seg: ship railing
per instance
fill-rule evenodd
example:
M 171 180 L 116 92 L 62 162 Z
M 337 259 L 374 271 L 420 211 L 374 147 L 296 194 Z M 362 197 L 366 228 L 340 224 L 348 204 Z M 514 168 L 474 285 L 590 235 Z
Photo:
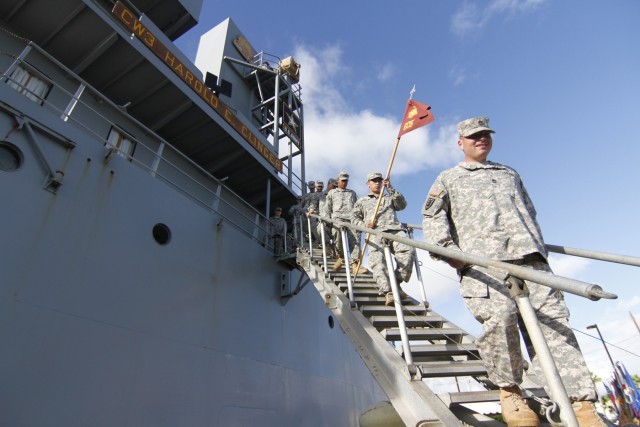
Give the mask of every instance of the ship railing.
M 13 63 L 1 73 L 2 81 L 58 115 L 62 121 L 75 126 L 89 134 L 105 147 L 105 164 L 118 156 L 127 160 L 150 173 L 154 177 L 160 179 L 220 217 L 217 223 L 219 228 L 223 222 L 229 223 L 262 245 L 272 249 L 273 240 L 269 238 L 269 219 L 223 183 L 224 179 L 218 179 L 135 118 L 127 113 L 125 107 L 117 105 L 33 42 L 27 41 L 20 54 L 13 56 Z M 12 78 L 13 71 L 19 66 L 29 70 L 39 70 L 52 65 L 62 71 L 67 85 L 71 90 L 64 87 L 53 78 L 46 79 L 51 86 L 44 96 L 25 84 Z M 135 151 L 129 153 L 124 145 L 117 146 L 97 130 L 112 129 L 120 130 L 134 145 Z M 22 112 L 14 112 L 17 120 L 29 129 L 32 123 L 37 126 L 36 121 L 30 119 Z M 76 84 L 69 84 L 70 79 Z
M 602 298 L 615 299 L 617 295 L 605 291 L 601 286 L 517 265 L 459 251 L 376 230 L 312 214 L 307 216 L 315 218 L 322 224 L 326 223 L 339 228 L 342 235 L 343 248 L 345 260 L 349 257 L 346 233 L 347 228 L 377 237 L 381 240 L 389 273 L 394 271 L 390 246 L 390 242 L 397 242 L 449 259 L 457 259 L 469 264 L 487 268 L 491 274 L 508 282 L 509 292 L 516 302 L 525 327 L 540 361 L 541 369 L 548 385 L 551 402 L 547 404 L 560 409 L 560 419 L 568 426 L 577 427 L 578 424 L 565 388 L 539 324 L 534 308 L 530 301 L 527 287 L 525 281 L 529 281 L 596 301 Z M 389 281 L 391 285 L 405 359 L 410 372 L 416 371 L 418 367 L 412 366 L 411 349 L 406 327 L 399 288 L 394 274 L 389 274 Z M 552 245 L 546 245 L 550 251 L 631 265 L 640 266 L 640 258 L 594 251 L 583 250 Z M 351 272 L 347 265 L 346 269 L 349 297 L 353 308 L 356 308 L 353 294 Z M 327 247 L 323 234 L 321 240 L 324 264 L 326 273 L 326 259 Z M 313 257 L 313 233 L 308 232 L 309 255 Z M 416 225 L 404 224 L 407 231 L 422 227 Z M 421 281 L 420 286 L 423 293 L 423 304 L 426 304 L 426 292 Z

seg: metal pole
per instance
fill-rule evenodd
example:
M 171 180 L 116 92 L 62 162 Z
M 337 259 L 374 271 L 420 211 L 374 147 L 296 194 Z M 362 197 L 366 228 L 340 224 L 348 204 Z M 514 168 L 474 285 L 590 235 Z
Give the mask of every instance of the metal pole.
M 308 215 L 307 217 L 308 233 L 309 240 L 308 238 L 309 244 L 309 254 L 312 259 L 313 257 L 313 249 L 312 242 L 311 223 L 311 219 Z
M 395 277 L 393 264 L 390 250 L 388 242 L 384 242 L 384 253 L 386 261 L 389 279 L 393 293 L 395 309 L 404 352 L 404 358 L 407 365 L 413 365 L 411 349 L 405 322 L 398 284 Z
M 296 226 L 296 230 L 300 231 L 297 238 L 300 248 L 304 248 L 304 235 L 302 218 L 302 214 L 300 212 L 296 217 L 297 222 Z
M 425 308 L 429 307 L 429 303 L 428 303 L 426 295 L 426 291 L 423 280 L 420 267 L 420 263 L 418 259 L 418 255 L 417 251 L 414 246 L 413 250 L 414 256 L 414 268 L 420 286 L 419 286 L 421 293 L 422 298 L 422 302 Z M 410 239 L 413 239 L 413 232 L 411 228 L 408 228 L 406 231 Z
M 567 427 L 580 427 L 577 420 L 567 393 L 548 346 L 539 324 L 533 307 L 528 296 L 528 292 L 522 292 L 515 299 L 519 309 L 527 331 L 537 355 L 539 362 L 548 385 L 551 397 L 558 405 L 560 409 L 560 419 L 564 422 Z
M 321 232 L 322 253 L 323 257 L 323 265 L 324 273 L 328 275 L 327 256 L 326 244 L 325 233 L 324 222 L 320 220 L 318 220 L 320 224 Z
M 635 318 L 631 312 L 629 312 L 629 314 L 639 333 L 640 333 L 640 327 L 637 322 Z
M 286 220 L 284 224 L 284 229 L 283 244 L 284 252 L 282 253 L 286 254 L 288 253 L 287 240 L 288 233 Z
M 346 227 L 342 226 L 340 230 L 342 238 L 343 251 L 344 261 L 344 266 L 346 271 L 347 285 L 348 283 L 349 298 L 352 304 L 354 302 L 353 285 L 351 280 L 350 259 L 350 254 L 347 235 L 347 231 Z
M 588 329 L 593 329 L 595 328 L 602 342 L 608 357 L 613 368 L 615 373 L 616 368 L 612 358 L 607 347 L 605 342 L 601 334 L 597 325 L 598 324 L 594 324 L 586 327 Z

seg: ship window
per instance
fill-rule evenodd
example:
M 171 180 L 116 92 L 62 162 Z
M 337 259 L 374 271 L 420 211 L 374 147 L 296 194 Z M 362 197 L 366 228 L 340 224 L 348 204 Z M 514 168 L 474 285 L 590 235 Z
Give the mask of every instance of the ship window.
M 161 245 L 165 245 L 170 241 L 171 237 L 171 232 L 168 226 L 161 223 L 159 223 L 153 226 L 152 233 L 153 237 L 156 242 Z
M 119 156 L 129 159 L 132 157 L 135 147 L 135 141 L 131 137 L 127 135 L 122 131 L 114 127 L 111 128 L 111 129 L 105 145 L 110 146 L 116 149 Z
M 14 145 L 8 142 L 4 141 L 0 141 L 0 170 L 5 171 L 15 171 L 22 165 L 23 161 L 23 156 L 20 150 Z
M 8 85 L 26 96 L 30 99 L 42 105 L 52 85 L 42 77 L 35 75 L 37 74 L 18 65 L 12 72 L 10 76 L 6 81 Z

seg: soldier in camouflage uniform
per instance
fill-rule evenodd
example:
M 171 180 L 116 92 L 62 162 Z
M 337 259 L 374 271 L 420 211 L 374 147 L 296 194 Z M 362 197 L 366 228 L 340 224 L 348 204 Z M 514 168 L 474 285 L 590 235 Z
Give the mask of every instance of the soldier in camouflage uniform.
M 296 241 L 296 246 L 300 244 L 301 233 L 304 234 L 302 225 L 304 221 L 304 200 L 302 196 L 298 196 L 296 199 L 296 204 L 292 205 L 288 210 L 288 214 L 291 219 L 294 240 Z
M 440 174 L 431 188 L 423 208 L 423 229 L 426 242 L 551 273 L 547 260 L 547 253 L 539 225 L 536 220 L 536 212 L 519 175 L 513 168 L 486 160 L 493 145 L 492 131 L 487 117 L 476 117 L 458 123 L 458 145 L 465 155 L 464 161 Z M 460 291 L 469 310 L 484 327 L 476 342 L 491 381 L 501 388 L 501 401 L 504 419 L 511 426 L 538 426 L 537 416 L 519 396 L 525 362 L 521 353 L 518 325 L 518 309 L 503 280 L 492 276 L 487 269 L 431 254 L 432 258 L 444 260 L 457 269 L 460 277 Z M 525 280 L 530 293 L 530 298 L 564 384 L 572 401 L 580 426 L 605 426 L 596 414 L 593 402 L 597 397 L 588 369 L 568 321 L 569 314 L 562 292 Z M 532 354 L 532 360 L 540 379 L 544 381 L 536 357 Z
M 320 215 L 343 222 L 350 222 L 352 209 L 357 199 L 356 193 L 352 190 L 346 188 L 348 184 L 349 176 L 346 172 L 340 172 L 337 180 L 338 188 L 335 188 L 328 192 L 323 210 Z M 360 255 L 360 239 L 361 233 L 348 228 L 347 231 L 348 245 L 350 253 L 350 261 L 354 274 Z M 339 258 L 333 266 L 334 270 L 338 270 L 342 265 L 345 256 L 342 241 L 342 234 L 339 227 L 334 226 L 332 230 L 334 245 Z M 357 273 L 365 273 L 366 269 L 362 269 Z
M 314 200 L 311 204 L 309 208 L 309 213 L 321 215 L 321 211 L 322 212 L 326 203 L 326 197 L 329 191 L 336 187 L 336 182 L 334 178 L 329 178 L 326 190 L 318 192 L 316 192 L 317 195 Z M 332 249 L 330 249 L 333 253 L 333 248 L 331 245 L 331 224 L 327 223 L 324 226 L 324 233 L 325 243 Z M 322 243 L 321 237 L 322 229 L 322 225 L 318 220 L 317 225 L 317 231 L 320 244 Z
M 272 239 L 273 243 L 274 255 L 278 256 L 284 254 L 284 241 L 286 233 L 286 221 L 281 216 L 282 208 L 276 207 L 274 211 L 274 215 L 270 219 L 270 235 Z
M 404 237 L 407 237 L 397 217 L 396 212 L 405 209 L 407 205 L 404 196 L 393 188 L 388 180 L 383 180 L 381 173 L 375 172 L 367 175 L 367 182 L 370 192 L 367 196 L 362 197 L 355 203 L 352 213 L 351 220 L 353 224 Z M 386 299 L 385 305 L 393 305 L 393 300 L 381 236 L 369 235 L 369 264 L 381 295 L 385 295 Z M 413 248 L 405 244 L 393 241 L 389 241 L 390 249 L 395 256 L 397 268 L 394 272 L 398 284 L 409 281 L 412 272 L 414 256 Z M 389 195 L 383 195 L 376 217 L 374 215 L 380 193 L 385 186 Z
M 305 213 L 314 213 L 318 211 L 311 212 L 313 206 L 317 206 L 319 198 L 324 195 L 324 185 L 323 181 L 317 180 L 315 183 L 315 191 L 308 194 L 305 200 L 305 206 L 304 204 Z M 319 248 L 321 245 L 320 235 L 318 229 L 318 222 L 316 218 L 312 217 L 309 218 L 311 225 L 311 232 L 313 241 Z

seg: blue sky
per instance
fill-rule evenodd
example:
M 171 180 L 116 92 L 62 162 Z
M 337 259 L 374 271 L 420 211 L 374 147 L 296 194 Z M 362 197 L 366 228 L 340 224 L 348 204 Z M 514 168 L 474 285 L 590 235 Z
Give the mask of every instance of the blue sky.
M 276 3 L 205 0 L 199 25 L 176 43 L 193 61 L 200 35 L 230 16 L 255 48 L 283 58 L 292 54 L 301 65 L 301 83 L 305 114 L 306 173 L 309 179 L 326 179 L 345 169 L 352 175 L 350 186 L 362 195 L 367 171 L 386 171 L 410 89 L 416 84 L 415 100 L 431 105 L 436 122 L 403 136 L 392 173 L 392 184 L 405 195 L 410 206 L 398 216 L 407 223 L 421 223 L 420 209 L 431 184 L 439 172 L 463 159 L 456 145 L 455 123 L 464 118 L 487 115 L 496 131 L 491 159 L 518 169 L 535 204 L 546 243 L 639 256 L 638 195 L 640 145 L 635 134 L 639 121 L 640 77 L 640 3 L 636 0 L 603 1 L 585 0 L 527 0 L 376 2 L 326 0 L 322 2 L 280 1 Z M 621 360 L 631 373 L 640 373 L 640 333 L 631 320 L 630 312 L 640 322 L 640 268 L 605 263 L 558 255 L 550 258 L 555 273 L 601 285 L 605 290 L 618 294 L 620 299 L 595 302 L 567 295 L 573 325 L 591 370 L 607 379 L 610 366 L 601 342 L 582 333 L 598 336 L 585 326 L 597 323 L 615 360 Z M 473 333 L 479 333 L 479 326 L 467 313 L 458 294 L 454 271 L 444 264 L 424 260 L 423 272 L 433 309 Z M 413 284 L 409 292 L 418 295 Z

